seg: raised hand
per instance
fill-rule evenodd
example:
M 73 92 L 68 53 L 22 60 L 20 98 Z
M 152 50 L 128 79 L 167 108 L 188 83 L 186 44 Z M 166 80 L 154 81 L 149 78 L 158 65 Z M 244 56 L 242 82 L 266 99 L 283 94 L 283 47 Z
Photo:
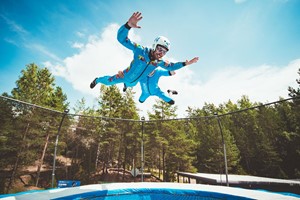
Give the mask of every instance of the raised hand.
M 195 63 L 199 60 L 199 57 L 194 57 L 194 58 L 190 60 L 191 61 L 186 60 L 185 65 L 189 65 Z
M 118 74 L 117 75 L 122 78 L 124 78 L 124 74 L 123 71 L 118 71 Z
M 130 27 L 133 28 L 142 28 L 136 24 L 143 18 L 141 13 L 139 12 L 134 12 L 132 16 L 129 18 L 128 22 L 127 22 Z

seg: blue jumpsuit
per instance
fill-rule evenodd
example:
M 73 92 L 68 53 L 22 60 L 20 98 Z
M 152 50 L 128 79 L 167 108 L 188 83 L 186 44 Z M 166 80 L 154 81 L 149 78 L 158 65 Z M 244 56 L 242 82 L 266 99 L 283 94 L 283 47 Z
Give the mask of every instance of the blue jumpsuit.
M 161 76 L 171 76 L 171 75 L 170 71 L 159 69 L 157 69 L 153 71 L 154 73 L 155 74 L 150 74 L 141 80 L 140 79 L 140 84 L 142 92 L 142 93 L 139 99 L 139 102 L 143 103 L 149 96 L 157 96 L 162 99 L 166 102 L 170 102 L 173 100 L 168 96 L 159 88 L 158 83 L 159 80 Z
M 170 63 L 163 60 L 150 60 L 150 48 L 145 47 L 141 46 L 136 43 L 131 41 L 128 37 L 128 34 L 131 27 L 127 23 L 119 28 L 117 38 L 120 43 L 127 48 L 133 51 L 134 56 L 133 60 L 128 68 L 123 71 L 125 77 L 121 78 L 118 74 L 111 76 L 106 76 L 100 77 L 96 79 L 96 83 L 101 83 L 107 85 L 112 85 L 120 83 L 124 83 L 128 87 L 132 87 L 136 85 L 141 79 L 146 78 L 149 73 L 150 73 L 158 67 L 161 67 L 170 71 L 177 70 L 185 66 L 185 62 Z

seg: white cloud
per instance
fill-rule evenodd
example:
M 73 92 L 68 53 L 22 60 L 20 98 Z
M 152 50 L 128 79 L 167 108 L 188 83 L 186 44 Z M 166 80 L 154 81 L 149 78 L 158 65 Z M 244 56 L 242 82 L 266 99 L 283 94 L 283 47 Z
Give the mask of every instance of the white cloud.
M 0 17 L 2 17 L 11 30 L 12 31 L 18 34 L 20 38 L 20 40 L 19 40 L 16 38 L 13 39 L 5 37 L 4 40 L 5 41 L 18 47 L 22 47 L 23 46 L 29 49 L 32 49 L 39 52 L 39 53 L 43 54 L 56 61 L 56 62 L 60 62 L 62 61 L 57 55 L 52 52 L 51 52 L 44 46 L 35 42 L 31 41 L 30 36 L 30 32 L 28 31 L 21 25 L 5 16 L 0 14 Z
M 4 42 L 5 40 L 6 42 L 14 45 L 18 47 L 21 45 L 17 44 L 19 43 L 14 40 L 9 38 L 4 38 Z
M 84 38 L 85 36 L 85 34 L 79 31 L 77 31 L 76 34 L 79 38 Z
M 71 45 L 73 47 L 71 48 L 80 49 L 84 47 L 84 44 L 83 43 L 75 42 Z
M 115 74 L 118 70 L 126 68 L 130 63 L 132 59 L 132 53 L 121 45 L 116 39 L 118 27 L 119 29 L 119 25 L 115 24 L 111 24 L 104 29 L 100 36 L 96 35 L 91 35 L 88 39 L 88 43 L 84 44 L 80 49 L 80 52 L 64 59 L 61 65 L 54 64 L 49 62 L 46 62 L 48 68 L 52 71 L 53 75 L 60 76 L 64 78 L 73 85 L 74 88 L 84 94 L 88 94 L 92 95 L 96 97 L 99 96 L 99 90 L 95 88 L 92 91 L 89 87 L 90 82 L 96 77 L 107 75 L 111 75 Z M 135 41 L 140 41 L 140 37 L 134 34 L 134 31 L 130 31 L 130 37 Z
M 17 33 L 22 36 L 23 35 L 27 35 L 29 32 L 19 24 L 16 23 L 16 22 L 1 14 L 0 16 L 3 18 L 7 25 L 9 25 L 9 26 L 12 31 Z
M 58 64 L 55 64 L 55 65 L 48 61 L 44 62 L 43 65 L 47 68 L 51 70 L 52 74 L 56 76 L 60 76 L 65 77 L 65 76 L 67 73 L 66 68 L 65 68 Z
M 243 95 L 249 96 L 250 100 L 263 103 L 277 101 L 280 96 L 285 98 L 288 97 L 288 85 L 297 88 L 296 80 L 298 69 L 300 65 L 300 59 L 292 62 L 287 65 L 282 67 L 266 65 L 254 66 L 248 70 L 241 67 L 224 67 L 210 75 L 207 82 L 201 82 L 193 70 L 193 66 L 188 66 L 177 71 L 176 75 L 171 77 L 161 77 L 159 84 L 162 90 L 172 89 L 176 90 L 180 93 L 173 97 L 178 108 L 179 117 L 183 117 L 188 106 L 198 108 L 202 108 L 205 102 L 217 105 L 228 101 L 229 99 L 235 102 Z M 99 96 L 99 86 L 93 89 L 88 88 L 90 83 L 95 77 L 107 75 L 113 75 L 119 70 L 126 68 L 132 60 L 132 52 L 123 47 L 116 39 L 117 32 L 119 25 L 115 24 L 111 24 L 103 30 L 100 36 L 94 35 L 89 37 L 88 43 L 83 45 L 80 52 L 64 59 L 61 66 L 48 62 L 44 64 L 51 69 L 53 74 L 64 78 L 71 83 L 73 87 L 84 95 L 93 95 L 95 98 Z M 133 88 L 136 93 L 136 100 L 138 108 L 142 109 L 141 115 L 147 116 L 147 111 L 151 111 L 153 104 L 158 97 L 150 97 L 142 105 L 137 101 L 140 94 L 140 89 L 139 85 Z M 134 41 L 138 42 L 141 40 L 139 36 L 135 35 L 133 29 L 130 33 L 130 37 Z M 168 60 L 175 61 L 174 57 Z M 119 88 L 122 89 L 122 84 L 119 84 Z
M 178 97 L 175 98 L 177 105 L 180 105 L 179 112 L 182 116 L 188 106 L 199 108 L 203 106 L 205 102 L 217 105 L 227 102 L 229 100 L 235 102 L 240 99 L 242 95 L 247 95 L 252 102 L 259 102 L 264 103 L 276 101 L 281 97 L 288 98 L 288 93 L 287 89 L 289 85 L 297 89 L 296 79 L 299 78 L 297 74 L 300 64 L 300 59 L 291 62 L 286 66 L 280 67 L 264 65 L 250 68 L 251 69 L 246 69 L 239 67 L 224 68 L 211 75 L 207 82 L 201 82 L 194 78 L 198 77 L 189 68 L 178 71 L 177 75 L 166 80 L 168 78 L 162 78 L 160 85 L 166 88 L 171 85 L 174 87 L 171 89 L 177 89 L 179 93 Z
M 28 44 L 30 43 L 26 44 L 23 45 L 26 45 L 24 46 L 30 49 L 33 49 L 45 55 L 58 62 L 60 62 L 63 60 L 60 58 L 56 55 L 48 50 L 45 46 L 35 43 L 31 44 L 33 43 Z

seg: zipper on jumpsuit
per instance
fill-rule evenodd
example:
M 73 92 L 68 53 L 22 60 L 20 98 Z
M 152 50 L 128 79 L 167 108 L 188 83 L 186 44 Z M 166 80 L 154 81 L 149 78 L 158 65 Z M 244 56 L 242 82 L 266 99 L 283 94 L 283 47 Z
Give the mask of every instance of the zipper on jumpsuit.
M 141 76 L 145 71 L 149 65 L 151 61 L 149 62 L 148 63 L 143 71 L 135 80 L 130 83 L 132 83 L 139 79 Z
M 149 88 L 150 85 L 149 82 L 150 77 L 147 76 L 147 83 L 146 81 L 147 85 L 148 91 L 151 96 L 150 86 Z

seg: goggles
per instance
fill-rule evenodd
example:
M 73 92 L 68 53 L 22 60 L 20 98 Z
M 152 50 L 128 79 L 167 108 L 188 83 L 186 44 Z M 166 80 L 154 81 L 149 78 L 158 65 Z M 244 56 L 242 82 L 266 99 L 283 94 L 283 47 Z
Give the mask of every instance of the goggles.
M 162 53 L 164 55 L 169 51 L 165 48 L 161 46 L 157 45 L 156 47 L 156 51 L 159 53 Z

